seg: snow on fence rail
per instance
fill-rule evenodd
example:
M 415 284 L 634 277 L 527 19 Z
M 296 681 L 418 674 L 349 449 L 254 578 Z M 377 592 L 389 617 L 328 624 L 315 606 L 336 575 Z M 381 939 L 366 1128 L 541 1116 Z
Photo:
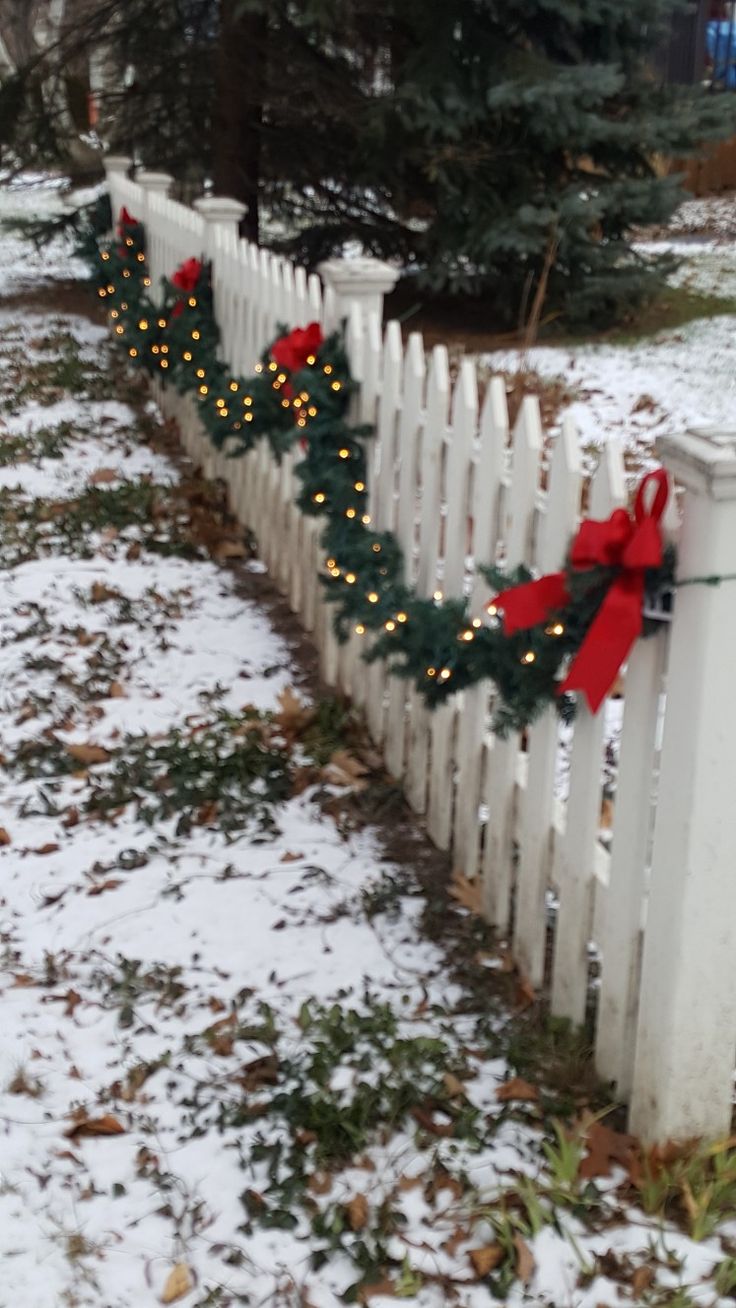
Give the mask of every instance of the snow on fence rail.
M 736 919 L 736 818 L 731 794 L 736 767 L 736 711 L 731 672 L 736 628 L 736 583 L 688 585 L 678 592 L 673 621 L 654 638 L 637 643 L 626 670 L 613 823 L 605 849 L 600 839 L 605 712 L 593 716 L 582 706 L 566 743 L 566 796 L 559 798 L 560 726 L 551 711 L 521 738 L 498 740 L 488 730 L 494 687 L 481 683 L 430 712 L 409 683 L 361 660 L 365 636 L 338 645 L 318 578 L 324 567 L 319 521 L 301 516 L 294 503 L 295 450 L 278 465 L 266 443 L 234 461 L 213 451 L 199 423 L 194 400 L 158 388 L 163 409 L 178 420 L 188 452 L 229 485 L 233 509 L 257 537 L 263 560 L 319 648 L 323 677 L 363 707 L 374 740 L 438 847 L 452 851 L 453 867 L 470 879 L 480 879 L 487 918 L 511 942 L 515 960 L 535 988 L 549 981 L 553 1013 L 581 1025 L 594 1006 L 597 1068 L 631 1104 L 631 1127 L 649 1139 L 724 1134 L 730 1127 L 736 1039 L 736 988 L 732 982 Z M 318 318 L 328 330 L 346 316 L 351 367 L 362 386 L 356 404 L 360 418 L 377 427 L 371 457 L 370 508 L 375 527 L 395 531 L 404 550 L 408 580 L 424 595 L 469 596 L 477 612 L 489 595 L 474 562 L 526 563 L 541 572 L 559 569 L 585 500 L 588 515 L 602 518 L 628 499 L 621 449 L 610 439 L 587 485 L 577 435 L 569 419 L 547 451 L 537 401 L 528 397 L 510 431 L 504 382 L 493 379 L 480 402 L 475 366 L 465 359 L 452 385 L 447 350 L 436 345 L 428 358 L 418 333 L 403 341 L 396 321 L 381 329 L 382 292 L 392 285 L 391 270 L 375 261 L 333 261 L 322 268 L 327 283 L 237 237 L 242 206 L 232 200 L 202 199 L 190 210 L 167 197 L 172 179 L 157 172 L 128 177 L 130 160 L 107 160 L 113 212 L 125 204 L 147 227 L 153 289 L 187 257 L 204 255 L 212 260 L 214 297 L 224 356 L 237 372 L 249 372 L 280 323 L 292 328 Z M 678 574 L 685 579 L 736 572 L 736 434 L 699 433 L 662 442 L 662 458 L 682 489 Z

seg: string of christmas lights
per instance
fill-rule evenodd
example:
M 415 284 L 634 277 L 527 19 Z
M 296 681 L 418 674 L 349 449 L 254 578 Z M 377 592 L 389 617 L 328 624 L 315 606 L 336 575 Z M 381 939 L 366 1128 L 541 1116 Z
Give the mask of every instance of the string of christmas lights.
M 337 637 L 376 635 L 366 652 L 368 661 L 386 657 L 395 671 L 411 679 L 430 706 L 488 677 L 496 686 L 494 729 L 501 735 L 524 728 L 552 702 L 566 719 L 575 713 L 575 687 L 560 689 L 570 660 L 580 653 L 626 567 L 625 559 L 604 554 L 579 567 L 572 551 L 555 592 L 556 602 L 528 626 L 510 628 L 503 599 L 534 580 L 525 568 L 508 575 L 493 567 L 483 571 L 498 598 L 473 615 L 464 599 L 446 599 L 440 591 L 424 599 L 405 583 L 402 551 L 393 533 L 374 531 L 368 511 L 366 444 L 374 429 L 349 423 L 348 415 L 355 387 L 340 333 L 324 339 L 318 324 L 281 333 L 261 357 L 251 378 L 236 377 L 218 357 L 219 335 L 214 314 L 209 267 L 190 258 L 164 283 L 161 307 L 152 304 L 143 226 L 123 210 L 116 239 L 95 243 L 95 269 L 100 297 L 106 301 L 114 331 L 134 364 L 198 400 L 200 417 L 214 445 L 236 458 L 265 437 L 278 458 L 298 440 L 304 453 L 295 468 L 301 484 L 296 500 L 303 513 L 324 518 L 325 572 L 321 580 L 334 607 Z M 672 585 L 674 562 L 671 551 L 661 549 L 635 572 L 643 600 L 656 605 Z M 634 635 L 650 633 L 646 624 L 633 622 Z

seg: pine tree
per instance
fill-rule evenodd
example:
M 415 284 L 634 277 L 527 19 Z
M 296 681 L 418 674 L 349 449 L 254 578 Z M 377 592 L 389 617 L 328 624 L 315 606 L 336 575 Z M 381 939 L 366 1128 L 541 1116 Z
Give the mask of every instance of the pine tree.
M 50 57 L 33 60 L 0 89 L 0 122 L 7 141 L 33 164 L 64 161 L 64 139 L 40 87 L 86 51 L 105 49 L 107 70 L 100 128 L 109 149 L 131 154 L 197 188 L 205 178 L 249 204 L 246 232 L 311 266 L 353 241 L 370 253 L 399 260 L 425 296 L 476 297 L 490 325 L 513 326 L 540 312 L 569 322 L 603 322 L 626 315 L 657 287 L 663 268 L 635 251 L 630 233 L 640 225 L 664 222 L 682 197 L 677 179 L 663 174 L 659 160 L 692 154 L 701 143 L 736 131 L 736 96 L 707 96 L 700 87 L 665 86 L 656 70 L 664 32 L 688 0 L 382 0 L 204 0 L 82 0 L 86 21 L 66 26 Z

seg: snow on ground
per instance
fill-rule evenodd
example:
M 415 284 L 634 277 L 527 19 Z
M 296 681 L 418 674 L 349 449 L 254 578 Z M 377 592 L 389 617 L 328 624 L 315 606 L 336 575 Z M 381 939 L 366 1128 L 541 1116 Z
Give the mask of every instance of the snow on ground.
M 733 429 L 736 423 L 735 317 L 727 314 L 709 319 L 701 319 L 632 344 L 583 344 L 566 347 L 538 346 L 528 353 L 528 365 L 545 378 L 562 378 L 575 397 L 569 409 L 591 454 L 614 436 L 622 442 L 632 467 L 646 466 L 658 436 L 696 426 Z M 710 240 L 693 243 L 660 241 L 649 250 L 674 251 L 683 261 L 674 281 L 695 291 L 726 298 L 736 297 L 736 243 L 720 244 Z M 519 351 L 506 349 L 483 356 L 483 363 L 494 370 L 517 371 L 520 361 Z
M 543 1155 L 540 1133 L 554 1139 L 530 1086 L 505 1101 L 496 1096 L 510 1072 L 505 1055 L 508 1015 L 470 1006 L 439 946 L 422 936 L 420 899 L 410 878 L 385 860 L 378 833 L 345 820 L 362 771 L 344 749 L 326 766 L 304 732 L 314 710 L 294 700 L 290 648 L 256 604 L 238 595 L 237 576 L 182 539 L 176 510 L 150 526 L 135 519 L 72 528 L 71 509 L 97 484 L 106 493 L 156 484 L 162 501 L 181 481 L 175 464 L 140 439 L 152 416 L 136 409 L 102 329 L 55 309 L 41 319 L 35 311 L 0 310 L 0 450 L 17 449 L 17 458 L 0 469 L 0 1014 L 0 1308 L 140 1308 L 160 1302 L 214 1308 L 237 1304 L 335 1308 L 360 1280 L 375 1287 L 362 1298 L 381 1308 L 398 1296 L 421 1308 L 485 1308 L 493 1302 L 578 1308 L 631 1303 L 633 1271 L 652 1268 L 651 1304 L 733 1303 L 713 1290 L 712 1271 L 725 1255 L 713 1231 L 698 1244 L 661 1219 L 622 1209 L 614 1177 L 603 1177 L 588 1222 L 589 1183 L 566 1175 L 562 1153 Z M 69 272 L 61 256 L 35 261 L 0 230 L 0 258 L 7 252 L 14 290 Z M 56 396 L 39 384 L 21 396 L 23 379 L 72 351 L 84 366 L 74 395 Z M 212 774 L 221 784 L 206 804 L 185 799 Z M 229 773 L 238 750 L 263 772 Z

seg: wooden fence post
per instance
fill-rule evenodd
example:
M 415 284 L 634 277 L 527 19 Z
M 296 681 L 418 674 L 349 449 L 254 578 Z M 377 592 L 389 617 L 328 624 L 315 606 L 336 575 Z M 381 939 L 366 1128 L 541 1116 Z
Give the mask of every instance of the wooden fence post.
M 336 311 L 338 321 L 348 316 L 351 303 L 358 303 L 365 320 L 375 315 L 381 324 L 383 317 L 383 297 L 393 289 L 399 277 L 399 270 L 380 260 L 370 257 L 351 258 L 336 258 L 324 261 L 318 265 L 318 270 L 325 284 L 334 291 Z
M 119 179 L 127 180 L 128 176 L 133 165 L 133 160 L 130 156 L 120 155 L 108 155 L 103 158 L 103 162 L 113 215 L 113 229 L 116 225 L 118 220 L 119 198 L 119 190 L 117 183 Z
M 707 578 L 736 573 L 736 434 L 712 431 L 666 438 L 659 447 L 665 466 L 686 490 L 677 573 L 682 585 L 677 589 L 672 631 L 665 721 L 644 948 L 630 1127 L 647 1141 L 726 1136 L 731 1123 L 736 1029 L 736 987 L 733 980 L 736 909 L 736 821 L 733 790 L 736 767 L 736 696 L 732 685 L 736 643 L 736 581 L 707 584 Z

